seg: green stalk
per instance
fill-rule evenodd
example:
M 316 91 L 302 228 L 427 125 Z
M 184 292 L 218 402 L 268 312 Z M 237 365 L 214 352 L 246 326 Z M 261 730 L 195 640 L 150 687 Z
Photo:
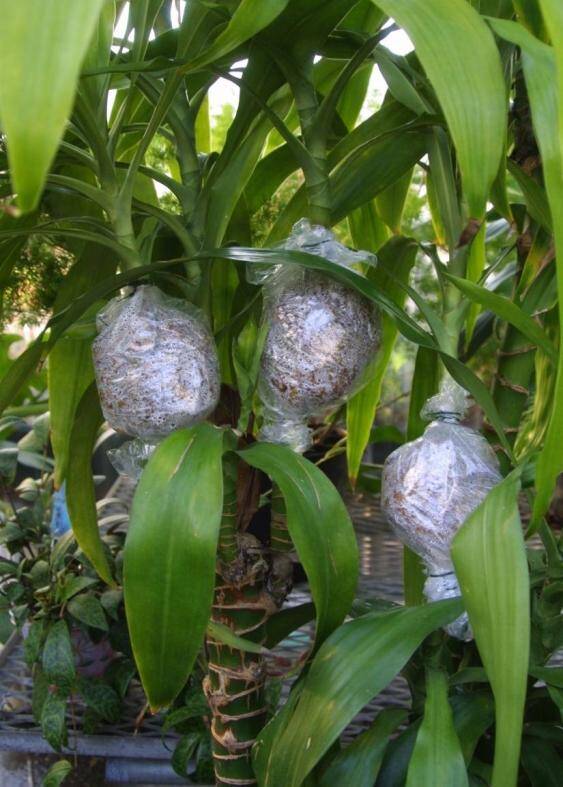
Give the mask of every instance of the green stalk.
M 207 636 L 208 673 L 204 681 L 204 688 L 212 714 L 211 732 L 216 784 L 221 785 L 256 785 L 251 759 L 251 748 L 266 720 L 267 712 L 264 694 L 266 667 L 263 655 L 243 651 L 227 646 Z M 220 534 L 216 584 L 212 619 L 230 628 L 235 634 L 257 643 L 263 643 L 265 639 L 265 623 L 274 608 L 270 595 L 265 591 L 265 580 L 268 567 L 260 542 L 251 535 L 237 532 L 237 473 L 236 460 L 230 458 L 224 466 L 224 511 Z
M 294 547 L 287 527 L 287 523 L 285 503 L 282 493 L 278 486 L 274 483 L 272 487 L 271 500 L 271 520 L 270 543 L 272 553 L 276 553 L 287 554 L 292 552 Z
M 315 122 L 319 109 L 319 105 L 315 88 L 312 79 L 312 59 L 306 67 L 306 73 L 295 69 L 286 69 L 286 76 L 292 89 L 298 114 L 303 138 L 303 142 L 311 157 L 309 161 L 303 164 L 303 171 L 309 206 L 310 218 L 313 223 L 328 227 L 331 223 L 331 199 L 328 162 L 327 158 L 326 131 L 323 127 L 318 128 Z
M 507 325 L 498 358 L 492 393 L 495 404 L 503 420 L 507 439 L 512 446 L 519 432 L 525 408 L 529 398 L 529 390 L 533 377 L 537 348 L 513 326 Z M 552 273 L 547 266 L 536 278 L 529 288 L 521 303 L 523 310 L 529 314 L 535 313 L 542 305 L 545 299 L 546 287 Z

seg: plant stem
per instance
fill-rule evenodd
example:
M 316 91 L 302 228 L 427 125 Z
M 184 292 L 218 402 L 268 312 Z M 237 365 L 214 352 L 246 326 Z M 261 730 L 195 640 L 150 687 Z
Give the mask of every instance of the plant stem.
M 303 166 L 303 172 L 309 205 L 310 218 L 313 223 L 328 227 L 331 223 L 331 216 L 332 208 L 326 140 L 326 131 L 323 127 L 318 128 L 315 122 L 319 109 L 317 96 L 312 77 L 313 59 L 301 69 L 291 68 L 286 69 L 286 76 L 294 94 L 295 103 L 301 126 L 303 142 L 311 157 L 310 162 Z
M 272 487 L 271 500 L 271 522 L 270 543 L 272 552 L 287 554 L 293 551 L 293 544 L 287 526 L 285 502 L 279 487 L 274 483 Z
M 217 785 L 256 785 L 251 759 L 252 745 L 265 722 L 267 713 L 264 694 L 266 669 L 263 655 L 243 651 L 225 645 L 207 636 L 208 674 L 204 681 L 204 688 L 212 714 L 211 734 L 216 781 Z M 220 535 L 218 566 L 212 619 L 230 628 L 236 635 L 263 644 L 265 637 L 264 623 L 275 608 L 263 586 L 268 568 L 261 543 L 251 535 L 236 533 L 237 483 L 236 463 L 232 460 L 225 465 L 224 480 L 224 512 Z

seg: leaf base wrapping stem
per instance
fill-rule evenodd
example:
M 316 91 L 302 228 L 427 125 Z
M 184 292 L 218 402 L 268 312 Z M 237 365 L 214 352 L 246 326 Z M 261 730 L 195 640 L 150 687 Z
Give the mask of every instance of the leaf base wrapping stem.
M 218 785 L 251 785 L 256 783 L 251 761 L 251 749 L 266 720 L 267 710 L 264 691 L 266 674 L 266 666 L 263 655 L 232 648 L 207 637 L 208 674 L 204 681 L 204 689 L 212 715 L 211 732 L 216 781 Z M 263 643 L 265 638 L 264 623 L 277 608 L 265 586 L 268 564 L 264 557 L 264 549 L 258 540 L 249 534 L 239 534 L 237 558 L 227 564 L 219 560 L 212 619 L 228 627 L 236 634 L 254 642 Z

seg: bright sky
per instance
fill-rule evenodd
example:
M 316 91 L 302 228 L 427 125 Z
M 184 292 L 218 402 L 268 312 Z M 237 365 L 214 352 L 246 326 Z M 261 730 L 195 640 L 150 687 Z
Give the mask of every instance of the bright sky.
M 229 103 L 236 107 L 238 103 L 239 88 L 227 80 L 220 78 L 213 85 L 209 92 L 210 109 L 212 115 L 219 115 L 223 105 Z M 389 34 L 383 43 L 388 49 L 397 54 L 404 55 L 413 50 L 413 46 L 409 37 L 400 29 Z M 382 77 L 378 67 L 375 67 L 371 78 L 367 98 L 367 103 L 372 98 L 380 96 L 386 91 L 386 84 Z M 129 4 L 126 4 L 116 26 L 115 33 L 117 37 L 124 37 L 126 30 Z M 174 27 L 178 26 L 186 4 L 184 0 L 180 0 L 172 10 L 172 23 Z M 244 66 L 244 60 L 239 65 Z

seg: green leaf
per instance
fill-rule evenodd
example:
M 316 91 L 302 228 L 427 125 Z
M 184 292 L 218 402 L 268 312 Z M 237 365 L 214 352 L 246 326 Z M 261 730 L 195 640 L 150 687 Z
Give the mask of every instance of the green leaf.
M 18 196 L 19 207 L 25 212 L 32 210 L 38 203 L 46 176 L 56 151 L 72 106 L 79 72 L 98 19 L 104 0 L 44 0 L 39 4 L 31 0 L 24 0 L 4 7 L 0 32 L 0 120 L 8 141 L 8 156 L 13 187 Z
M 239 418 L 239 427 L 244 430 L 247 425 L 252 410 L 253 400 L 257 385 L 260 367 L 260 361 L 264 344 L 268 331 L 268 325 L 264 322 L 259 326 L 252 315 L 245 323 L 234 343 L 232 349 L 232 359 L 241 401 L 241 412 Z
M 454 725 L 461 747 L 465 761 L 468 766 L 471 761 L 476 747 L 479 741 L 494 721 L 494 704 L 493 699 L 489 692 L 475 692 L 464 694 L 453 694 L 449 699 L 453 712 Z
M 63 620 L 59 620 L 51 626 L 48 632 L 43 650 L 42 661 L 42 668 L 47 680 L 54 684 L 66 687 L 71 685 L 75 676 L 75 663 L 67 623 Z
M 511 159 L 507 159 L 507 166 L 509 171 L 514 177 L 521 189 L 525 200 L 528 211 L 531 217 L 543 227 L 548 233 L 552 234 L 552 225 L 553 227 L 551 212 L 545 191 L 540 184 L 529 175 Z
M 370 728 L 355 739 L 352 743 L 329 760 L 328 766 L 324 768 L 318 782 L 319 787 L 332 787 L 348 784 L 357 787 L 372 787 L 377 777 L 389 738 L 398 725 L 406 719 L 407 711 L 402 709 L 386 709 L 380 712 Z
M 479 230 L 472 240 L 467 253 L 467 261 L 466 276 L 468 284 L 477 283 L 481 277 L 486 264 L 486 221 L 483 221 Z M 466 346 L 469 347 L 473 334 L 475 324 L 480 312 L 480 304 L 474 301 L 472 301 L 467 314 L 466 323 Z
M 489 19 L 489 23 L 498 35 L 521 47 L 524 74 L 532 111 L 532 121 L 541 156 L 545 183 L 552 216 L 559 217 L 563 208 L 563 152 L 561 148 L 563 99 L 558 92 L 558 85 L 563 81 L 563 60 L 559 31 L 556 24 L 554 40 L 558 42 L 559 58 L 557 64 L 553 49 L 539 41 L 523 27 L 510 21 Z M 530 531 L 536 530 L 549 505 L 557 477 L 563 469 L 563 455 L 560 448 L 563 443 L 563 354 L 560 349 L 554 395 L 554 404 L 543 449 L 539 456 L 536 468 L 536 493 Z M 560 332 L 560 348 L 563 346 L 563 222 L 555 218 L 554 225 Z M 541 8 L 550 10 L 549 20 L 546 14 L 546 22 L 550 25 L 551 13 L 560 14 L 562 8 L 547 0 L 543 0 Z
M 89 577 L 82 575 L 76 575 L 72 574 L 70 575 L 64 576 L 62 586 L 58 594 L 58 600 L 61 602 L 65 602 L 84 589 L 92 585 L 97 583 L 98 580 L 94 577 Z
M 103 420 L 96 387 L 93 382 L 84 393 L 78 405 L 71 435 L 66 487 L 66 498 L 74 535 L 80 548 L 91 562 L 102 579 L 109 584 L 113 584 L 111 572 L 98 528 L 95 493 L 91 465 L 93 448 Z
M 440 241 L 446 243 L 451 255 L 456 246 L 461 232 L 462 226 L 450 141 L 444 129 L 437 127 L 433 129 L 429 144 L 429 162 L 430 166 L 427 176 L 427 182 L 429 206 L 436 232 Z M 444 237 L 440 237 L 442 228 Z
M 116 691 L 106 683 L 93 679 L 81 679 L 79 686 L 80 692 L 87 706 L 103 719 L 111 723 L 115 723 L 119 721 L 121 713 L 121 701 Z
M 236 9 L 228 25 L 219 35 L 212 44 L 206 47 L 203 53 L 187 64 L 186 71 L 193 71 L 198 70 L 227 54 L 244 42 L 255 35 L 266 27 L 277 17 L 281 14 L 288 4 L 289 0 L 261 0 L 258 4 L 253 0 L 243 0 Z
M 468 781 L 465 764 L 458 737 L 454 728 L 452 711 L 448 701 L 448 686 L 445 674 L 437 670 L 430 669 L 427 674 L 426 684 L 427 694 L 424 710 L 424 718 L 418 731 L 414 750 L 409 765 L 406 787 L 433 787 L 438 784 L 448 785 L 448 787 L 467 787 Z
M 483 286 L 444 272 L 444 276 L 454 283 L 457 288 L 473 302 L 477 303 L 493 312 L 498 316 L 515 327 L 535 345 L 541 348 L 553 362 L 557 363 L 557 353 L 549 337 L 536 321 L 525 312 L 515 303 L 505 296 L 495 293 Z
M 496 732 L 492 787 L 507 787 L 516 783 L 526 688 L 530 637 L 529 582 L 527 562 L 518 507 L 519 471 L 515 471 L 491 491 L 480 506 L 471 514 L 454 538 L 452 545 L 452 557 L 479 652 L 488 676 L 495 699 Z
M 382 336 L 381 345 L 374 360 L 366 374 L 367 384 L 349 400 L 346 411 L 347 441 L 346 445 L 349 477 L 353 486 L 356 482 L 363 454 L 370 439 L 370 434 L 375 417 L 376 409 L 379 403 L 384 376 L 389 363 L 397 335 L 396 323 L 387 315 L 383 315 L 381 322 Z M 404 302 L 406 294 L 386 272 L 385 265 L 390 267 L 399 281 L 407 281 L 414 262 L 418 246 L 412 239 L 397 237 L 392 239 L 380 249 L 378 256 L 381 264 L 369 278 L 401 308 Z M 362 242 L 362 237 L 354 233 L 352 237 L 356 248 L 368 248 Z
M 62 759 L 53 764 L 45 775 L 42 782 L 42 787 L 59 787 L 70 773 L 72 770 L 72 764 L 67 760 Z
M 413 131 L 398 133 L 363 145 L 346 158 L 335 170 L 330 179 L 333 205 L 332 220 L 334 224 L 344 218 L 351 212 L 396 183 L 400 179 L 408 174 L 414 165 L 427 151 L 427 138 L 425 134 Z
M 526 773 L 530 780 L 532 787 L 559 787 L 563 765 L 563 760 L 557 752 L 556 748 L 546 741 L 530 736 L 524 736 L 522 744 L 522 764 Z
M 59 488 L 65 478 L 70 450 L 70 436 L 77 404 L 94 378 L 90 342 L 68 338 L 62 338 L 51 351 L 48 364 L 49 376 L 48 380 L 51 442 L 55 459 L 55 485 Z
M 200 740 L 200 734 L 196 732 L 181 736 L 175 748 L 171 758 L 171 763 L 172 767 L 177 774 L 184 778 L 188 778 L 188 769 L 191 759 Z
M 461 602 L 456 599 L 415 607 L 401 608 L 387 612 L 368 614 L 342 626 L 329 637 L 319 650 L 307 674 L 280 713 L 264 728 L 255 745 L 255 770 L 262 787 L 298 787 L 355 715 L 394 678 L 428 634 L 455 618 L 462 609 Z
M 241 637 L 237 635 L 227 626 L 214 621 L 209 621 L 207 627 L 208 636 L 232 648 L 248 652 L 260 654 L 268 654 L 269 650 L 260 644 Z
M 49 691 L 44 702 L 41 714 L 41 729 L 43 736 L 47 741 L 55 750 L 60 752 L 63 746 L 67 745 L 68 739 L 66 725 L 66 697 L 57 691 Z
M 285 446 L 265 443 L 257 443 L 239 453 L 245 462 L 267 473 L 282 491 L 286 507 L 288 529 L 309 580 L 311 592 L 316 609 L 316 642 L 317 646 L 343 621 L 353 601 L 358 575 L 358 550 L 353 528 L 348 512 L 338 492 L 329 480 L 315 465 Z
M 306 603 L 299 605 L 283 609 L 268 618 L 265 626 L 266 630 L 266 637 L 265 646 L 271 648 L 283 640 L 290 634 L 297 629 L 314 619 L 315 615 L 315 608 L 313 603 Z
M 490 188 L 497 174 L 504 143 L 506 120 L 506 93 L 500 58 L 493 37 L 479 14 L 464 0 L 377 0 L 376 5 L 382 9 L 406 31 L 413 42 L 418 56 L 437 94 L 456 148 L 471 217 L 479 218 L 483 215 Z
M 391 54 L 384 45 L 379 45 L 373 53 L 373 60 L 378 66 L 390 92 L 396 100 L 403 104 L 416 114 L 422 114 L 431 110 L 428 104 L 421 96 L 412 83 L 405 75 L 401 69 L 395 61 L 397 58 Z
M 19 356 L 12 363 L 0 382 L 0 413 L 4 411 L 7 406 L 10 405 L 20 392 L 34 372 L 38 364 L 43 357 L 47 350 L 47 344 L 42 342 L 41 337 L 34 342 Z
M 223 432 L 204 422 L 193 429 L 183 429 L 172 434 L 158 446 L 143 473 L 134 497 L 124 555 L 124 585 L 126 612 L 134 655 L 149 702 L 154 709 L 169 704 L 185 684 L 203 640 L 210 616 L 214 585 L 216 552 L 223 500 L 222 464 Z
M 410 169 L 392 184 L 383 191 L 375 198 L 378 214 L 385 223 L 394 234 L 399 234 L 401 227 L 401 222 L 407 196 L 408 195 L 414 169 Z
M 375 253 L 380 249 L 389 238 L 390 233 L 388 228 L 378 214 L 376 208 L 375 201 L 372 200 L 351 212 L 348 217 L 348 225 L 353 239 L 356 237 L 364 239 L 359 247 L 367 249 Z
M 31 669 L 40 656 L 44 630 L 44 621 L 34 621 L 31 625 L 24 641 L 24 655 L 27 666 Z
M 102 9 L 83 63 L 83 71 L 103 67 L 109 65 L 113 40 L 113 33 L 116 13 L 115 0 L 103 0 Z M 96 77 L 89 77 L 83 80 L 80 89 L 89 102 L 93 112 L 98 114 L 99 121 L 103 124 L 107 123 L 106 113 L 107 109 L 106 95 L 109 84 L 109 75 L 101 75 Z
M 71 599 L 68 605 L 68 610 L 71 615 L 79 621 L 91 627 L 103 630 L 108 632 L 108 624 L 102 607 L 100 602 L 94 595 L 88 594 L 81 594 Z

